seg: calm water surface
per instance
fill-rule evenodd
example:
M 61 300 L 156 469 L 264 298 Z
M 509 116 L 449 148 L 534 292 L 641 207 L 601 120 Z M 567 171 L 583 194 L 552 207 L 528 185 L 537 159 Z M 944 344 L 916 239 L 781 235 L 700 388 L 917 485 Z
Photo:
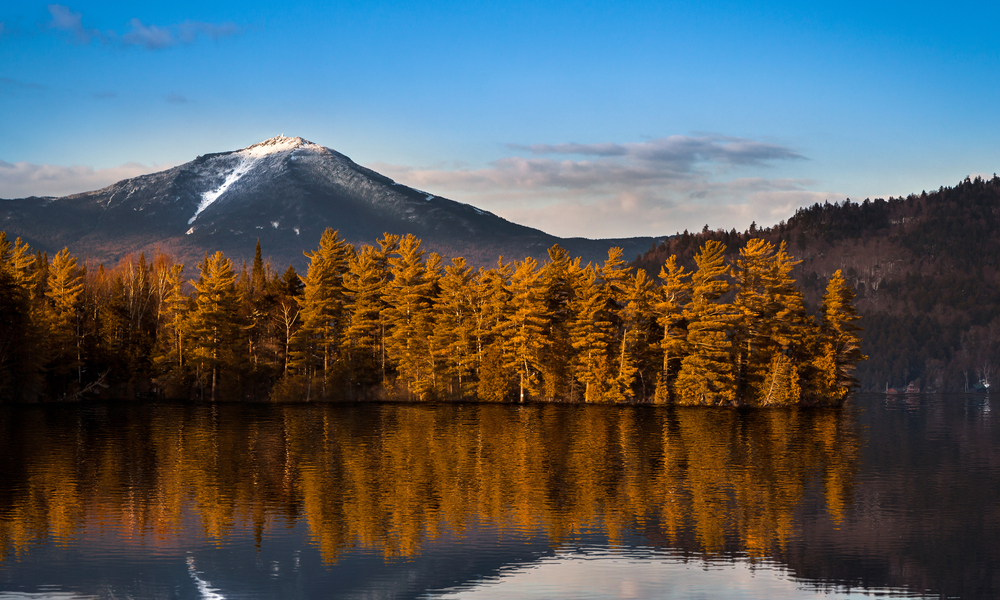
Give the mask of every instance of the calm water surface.
M 643 407 L 371 404 L 286 406 L 127 404 L 0 407 L 0 599 L 23 598 L 727 598 L 1000 597 L 1000 429 L 984 395 L 889 397 L 869 394 L 845 410 L 734 411 Z

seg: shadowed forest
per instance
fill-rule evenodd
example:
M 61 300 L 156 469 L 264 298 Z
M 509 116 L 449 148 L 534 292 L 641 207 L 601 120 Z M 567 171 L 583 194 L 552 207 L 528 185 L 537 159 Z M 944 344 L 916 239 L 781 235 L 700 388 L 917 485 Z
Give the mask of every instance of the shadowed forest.
M 855 365 L 862 359 L 853 291 L 838 270 L 830 278 L 815 318 L 791 274 L 797 264 L 784 245 L 752 238 L 727 262 L 724 244 L 710 239 L 699 249 L 690 270 L 671 255 L 659 266 L 658 281 L 624 262 L 620 248 L 611 248 L 603 265 L 583 264 L 555 245 L 542 265 L 530 258 L 475 271 L 460 257 L 446 262 L 435 253 L 425 254 L 417 237 L 387 235 L 373 246 L 353 247 L 328 228 L 302 277 L 290 267 L 281 274 L 262 258 L 259 243 L 252 264 L 239 268 L 220 252 L 206 256 L 188 281 L 185 267 L 164 254 L 128 256 L 113 268 L 81 266 L 66 248 L 52 258 L 0 233 L 0 398 L 14 401 L 71 400 L 89 397 L 275 401 L 387 399 L 413 400 L 556 401 L 599 403 L 644 402 L 726 406 L 840 405 L 853 385 Z
M 863 319 L 862 346 L 869 359 L 859 364 L 856 374 L 863 391 L 883 392 L 889 389 L 929 392 L 955 391 L 960 392 L 985 391 L 1000 371 L 1000 177 L 966 179 L 955 186 L 908 196 L 825 203 L 799 209 L 789 220 L 764 229 L 753 225 L 745 232 L 706 229 L 673 236 L 632 263 L 651 272 L 673 254 L 687 267 L 694 267 L 693 257 L 708 239 L 725 244 L 727 258 L 732 260 L 750 239 L 762 238 L 776 245 L 784 241 L 802 262 L 793 272 L 811 306 L 817 305 L 830 275 L 838 269 L 856 294 L 856 306 Z

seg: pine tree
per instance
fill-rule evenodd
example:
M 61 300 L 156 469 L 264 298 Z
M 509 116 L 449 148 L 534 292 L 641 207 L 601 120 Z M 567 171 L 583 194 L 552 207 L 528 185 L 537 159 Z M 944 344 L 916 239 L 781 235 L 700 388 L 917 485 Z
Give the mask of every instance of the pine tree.
M 292 367 L 307 379 L 306 388 L 307 399 L 311 399 L 313 381 L 318 375 L 321 379 L 321 396 L 328 397 L 330 381 L 338 375 L 343 375 L 344 363 L 338 363 L 340 346 L 347 321 L 344 306 L 346 301 L 343 278 L 349 267 L 349 257 L 353 252 L 353 248 L 339 237 L 338 232 L 327 228 L 322 236 L 317 251 L 304 253 L 310 260 L 301 301 L 301 326 L 293 340 Z
M 596 271 L 589 265 L 578 275 L 572 302 L 573 315 L 569 325 L 571 346 L 576 353 L 572 363 L 576 378 L 584 387 L 584 402 L 600 402 L 608 400 L 609 384 L 614 382 L 608 359 L 608 348 L 613 340 L 613 331 L 610 313 L 608 309 L 608 289 L 598 284 Z
M 548 249 L 549 260 L 540 269 L 541 297 L 545 305 L 544 316 L 544 335 L 539 360 L 543 386 L 543 395 L 549 400 L 566 398 L 572 395 L 572 378 L 570 374 L 570 366 L 573 360 L 573 352 L 570 329 L 575 280 L 580 271 L 580 258 L 574 259 L 567 252 L 557 244 Z
M 619 247 L 611 247 L 608 252 L 608 257 L 605 262 L 598 270 L 599 279 L 606 292 L 609 302 L 614 304 L 614 309 L 623 306 L 633 280 L 632 279 L 628 263 L 622 258 L 623 250 Z
M 264 293 L 267 286 L 267 278 L 263 260 L 259 238 L 256 243 L 255 253 L 252 265 L 250 280 L 251 295 L 256 297 Z
M 48 272 L 46 291 L 46 308 L 44 320 L 48 328 L 49 362 L 49 371 L 59 377 L 72 373 L 76 376 L 78 386 L 82 382 L 81 365 L 81 333 L 79 329 L 83 273 L 77 265 L 77 259 L 69 254 L 67 247 L 54 256 Z M 61 385 L 57 384 L 57 393 L 66 389 Z
M 366 245 L 349 259 L 349 267 L 343 281 L 347 299 L 347 326 L 345 330 L 343 344 L 347 351 L 349 362 L 350 385 L 352 390 L 359 386 L 369 386 L 385 381 L 384 358 L 384 325 L 382 314 L 386 307 L 383 297 L 387 283 L 388 259 L 371 246 Z
M 49 262 L 47 252 L 39 251 L 31 263 L 30 285 L 29 289 L 32 302 L 40 307 L 44 303 L 44 299 L 48 288 L 49 270 Z
M 18 237 L 12 244 L 7 239 L 6 232 L 0 232 L 3 241 L 0 245 L 0 263 L 5 264 L 15 284 L 27 290 L 31 287 L 31 279 L 34 268 L 35 258 L 29 246 Z
M 183 264 L 173 264 L 163 275 L 163 288 L 161 316 L 162 323 L 153 362 L 156 371 L 159 375 L 157 380 L 162 386 L 164 394 L 168 397 L 180 396 L 185 390 L 189 370 L 185 368 L 187 358 L 185 349 L 190 343 L 190 329 L 188 319 L 189 298 L 183 293 Z
M 523 261 L 515 263 L 515 270 L 511 277 L 509 289 L 511 296 L 511 316 L 503 330 L 503 337 L 506 348 L 504 354 L 509 357 L 510 363 L 519 381 L 519 401 L 523 402 L 527 396 L 537 396 L 539 390 L 540 356 L 545 343 L 546 309 L 539 287 L 540 274 L 537 263 L 533 258 L 528 257 Z
M 514 388 L 513 372 L 516 364 L 509 339 L 512 332 L 511 327 L 512 295 L 510 289 L 510 281 L 513 274 L 510 263 L 505 263 L 501 255 L 495 268 L 488 270 L 480 269 L 474 284 L 474 331 L 476 359 L 476 371 L 478 378 L 477 395 L 480 400 L 494 402 L 506 401 L 513 394 Z
M 666 261 L 659 274 L 662 284 L 656 291 L 656 296 L 652 307 L 658 324 L 663 331 L 659 346 L 662 351 L 662 366 L 657 375 L 654 402 L 664 403 L 674 399 L 674 382 L 680 369 L 681 362 L 688 350 L 687 335 L 687 319 L 685 312 L 691 293 L 690 275 L 677 261 L 676 256 L 671 255 Z
M 619 402 L 632 395 L 631 384 L 636 370 L 635 366 L 625 366 L 625 348 L 632 344 L 624 339 L 625 334 L 635 336 L 637 332 L 626 327 L 622 320 L 622 311 L 627 302 L 627 298 L 634 280 L 627 263 L 623 258 L 623 250 L 619 247 L 613 247 L 608 249 L 608 257 L 602 266 L 597 269 L 599 283 L 603 291 L 606 305 L 605 310 L 611 330 L 608 351 L 608 379 L 605 393 L 607 401 Z M 624 371 L 630 371 L 629 375 L 623 376 Z
M 615 381 L 617 385 L 616 395 L 618 399 L 624 400 L 637 396 L 645 401 L 647 394 L 646 387 L 647 375 L 652 359 L 653 330 L 656 328 L 652 307 L 653 285 L 642 268 L 629 277 L 623 300 L 623 304 L 618 313 L 618 322 L 620 326 L 617 355 L 615 359 L 617 366 Z M 636 383 L 637 375 L 640 386 L 636 395 Z M 652 378 L 651 384 L 656 380 Z
M 733 307 L 718 301 L 730 289 L 726 276 L 729 270 L 724 261 L 725 244 L 709 239 L 695 258 L 698 269 L 693 273 L 691 282 L 692 290 L 690 306 L 685 313 L 688 321 L 688 338 L 689 353 L 683 358 L 676 384 L 677 401 L 686 404 L 702 404 L 713 405 L 734 403 L 736 396 L 732 359 L 732 346 L 729 335 L 734 319 Z
M 791 270 L 800 262 L 792 260 L 783 242 L 777 249 L 769 242 L 753 238 L 740 252 L 736 269 L 738 293 L 734 303 L 738 316 L 736 331 L 738 394 L 744 404 L 789 404 L 798 402 L 799 386 L 797 382 L 799 365 L 806 359 L 806 340 L 811 330 L 802 295 L 791 275 Z M 797 380 L 777 390 L 775 381 Z
M 474 332 L 476 348 L 477 364 L 481 363 L 487 347 L 496 340 L 502 344 L 503 332 L 511 314 L 511 293 L 509 287 L 513 271 L 510 263 L 504 263 L 502 255 L 493 269 L 480 269 L 474 281 L 474 303 L 475 327 Z
M 857 333 L 861 329 L 854 323 L 860 318 L 853 305 L 854 292 L 844 279 L 839 269 L 830 278 L 822 303 L 819 348 L 818 357 L 813 361 L 817 371 L 818 385 L 814 386 L 817 396 L 816 401 L 828 404 L 840 404 L 857 381 L 853 376 L 857 362 L 868 359 L 861 351 L 861 341 Z
M 275 315 L 280 312 L 273 286 L 269 285 L 268 265 L 263 261 L 260 243 L 258 238 L 251 268 L 247 276 L 245 267 L 240 279 L 241 297 L 243 317 L 247 324 L 247 349 L 253 368 L 253 378 L 258 381 L 268 381 L 276 372 L 275 357 L 280 351 L 276 348 L 276 339 Z
M 29 293 L 26 285 L 27 279 L 23 272 L 27 263 L 20 263 L 21 257 L 31 255 L 26 246 L 21 245 L 19 238 L 13 245 L 8 241 L 5 232 L 0 231 L 0 403 L 7 399 L 18 400 L 24 399 L 23 389 L 24 379 L 37 379 L 38 375 L 35 367 L 29 363 L 32 331 L 30 315 Z
M 474 344 L 475 321 L 473 312 L 474 302 L 473 276 L 471 268 L 467 266 L 463 258 L 456 258 L 445 269 L 439 284 L 440 290 L 434 304 L 434 327 L 431 343 L 431 351 L 438 359 L 443 377 L 441 392 L 460 399 L 470 395 L 476 355 Z
M 420 241 L 411 234 L 401 240 L 397 254 L 390 259 L 390 271 L 393 277 L 386 289 L 385 299 L 387 306 L 383 314 L 391 329 L 386 341 L 387 354 L 398 370 L 399 376 L 409 392 L 419 398 L 429 398 L 433 394 L 434 374 L 430 357 L 429 339 L 433 330 L 431 308 L 436 274 L 424 264 Z
M 236 350 L 243 345 L 239 343 L 240 327 L 238 320 L 239 299 L 236 284 L 237 276 L 232 267 L 232 262 L 219 251 L 205 261 L 198 281 L 191 281 L 197 292 L 194 309 L 189 317 L 192 341 L 192 359 L 200 364 L 200 380 L 203 390 L 206 378 L 211 388 L 209 397 L 214 402 L 217 398 L 220 378 L 238 365 Z

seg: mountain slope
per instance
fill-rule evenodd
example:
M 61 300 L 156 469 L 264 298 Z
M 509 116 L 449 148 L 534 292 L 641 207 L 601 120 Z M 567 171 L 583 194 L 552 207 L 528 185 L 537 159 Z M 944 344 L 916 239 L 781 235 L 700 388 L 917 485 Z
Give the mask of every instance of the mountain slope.
M 658 240 L 643 237 L 620 240 L 561 239 L 538 230 L 512 223 L 486 211 L 398 184 L 339 153 L 297 137 L 278 136 L 240 150 L 200 156 L 193 161 L 165 171 L 125 180 L 100 190 L 58 198 L 32 198 L 0 201 L 0 228 L 29 242 L 34 247 L 52 252 L 68 245 L 74 253 L 96 260 L 113 261 L 128 252 L 163 250 L 191 266 L 207 252 L 221 250 L 238 259 L 252 253 L 256 239 L 278 265 L 304 266 L 303 250 L 315 247 L 324 228 L 338 229 L 342 237 L 355 244 L 372 243 L 386 232 L 401 234 L 412 233 L 423 240 L 425 248 L 450 256 L 463 256 L 472 264 L 493 264 L 501 254 L 510 259 L 544 256 L 547 249 L 557 242 L 586 261 L 602 261 L 611 245 L 622 246 L 630 257 L 646 250 Z
M 859 365 L 857 374 L 864 390 L 883 392 L 886 388 L 959 391 L 984 387 L 984 380 L 995 385 L 1000 376 L 1000 177 L 968 179 L 951 188 L 898 198 L 819 204 L 799 210 L 792 218 L 773 227 L 742 232 L 708 231 L 675 235 L 633 263 L 656 275 L 667 256 L 675 254 L 692 269 L 692 256 L 707 238 L 726 242 L 732 256 L 747 239 L 755 237 L 788 242 L 791 253 L 802 260 L 795 273 L 813 309 L 818 306 L 829 276 L 838 268 L 855 287 L 862 328 L 863 350 L 870 358 Z

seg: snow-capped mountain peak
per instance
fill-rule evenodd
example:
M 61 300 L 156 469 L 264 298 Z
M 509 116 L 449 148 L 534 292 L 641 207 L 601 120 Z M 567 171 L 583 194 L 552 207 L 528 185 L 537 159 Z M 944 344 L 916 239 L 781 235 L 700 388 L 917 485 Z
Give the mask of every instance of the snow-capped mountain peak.
M 500 255 L 517 259 L 528 255 L 543 258 L 556 240 L 570 252 L 579 252 L 587 262 L 605 258 L 609 242 L 562 240 L 533 229 L 511 223 L 487 211 L 402 185 L 354 162 L 345 155 L 302 138 L 280 135 L 240 149 L 206 154 L 167 170 L 118 182 L 103 189 L 54 199 L 33 198 L 3 201 L 0 224 L 9 235 L 21 237 L 39 249 L 55 252 L 69 245 L 72 251 L 96 260 L 114 261 L 127 252 L 170 251 L 176 260 L 194 269 L 205 253 L 221 250 L 230 256 L 246 256 L 258 240 L 278 265 L 293 263 L 297 269 L 306 267 L 303 250 L 318 241 L 327 227 L 338 229 L 342 238 L 354 244 L 370 244 L 388 232 L 398 235 L 411 233 L 422 239 L 427 249 L 449 256 L 464 256 L 470 264 L 493 265 Z M 652 237 L 620 243 L 631 256 L 650 248 Z
M 276 153 L 294 150 L 303 147 L 310 146 L 319 148 L 319 146 L 301 137 L 287 137 L 283 135 L 279 135 L 237 151 L 241 154 L 244 154 L 251 157 L 258 158 Z
M 249 173 L 263 161 L 273 164 L 275 160 L 282 161 L 282 155 L 290 154 L 298 150 L 322 151 L 322 147 L 300 137 L 287 137 L 283 135 L 279 135 L 234 152 L 230 155 L 239 159 L 235 162 L 225 159 L 219 161 L 220 170 L 219 174 L 224 178 L 217 186 L 205 191 L 201 195 L 200 201 L 193 215 L 188 221 L 189 225 L 194 223 L 202 212 L 210 206 L 234 184 Z M 190 229 L 186 232 L 190 235 L 194 230 Z

